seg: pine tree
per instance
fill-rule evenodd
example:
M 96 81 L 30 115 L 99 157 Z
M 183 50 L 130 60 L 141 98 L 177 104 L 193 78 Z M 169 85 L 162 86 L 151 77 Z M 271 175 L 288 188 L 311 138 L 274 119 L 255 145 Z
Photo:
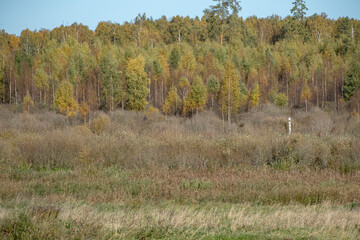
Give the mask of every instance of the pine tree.
M 306 14 L 306 12 L 308 9 L 306 6 L 305 0 L 295 0 L 293 3 L 294 6 L 293 7 L 291 10 L 291 12 L 293 15 L 293 16 L 295 19 L 303 21 Z
M 353 96 L 356 89 L 359 88 L 360 88 L 360 62 L 355 59 L 353 59 L 350 65 L 350 68 L 347 73 L 346 78 L 344 82 L 344 96 L 345 100 L 349 101 Z
M 180 51 L 178 47 L 174 47 L 171 52 L 170 55 L 169 59 L 170 65 L 172 68 L 176 70 L 178 68 L 180 59 L 181 59 L 181 55 Z
M 196 114 L 203 110 L 205 103 L 206 105 L 207 93 L 206 88 L 202 80 L 199 76 L 196 76 L 191 87 L 189 95 L 187 96 L 184 108 L 184 112 L 187 113 L 191 113 L 196 110 Z
M 237 15 L 239 11 L 241 11 L 240 1 L 236 0 L 213 0 L 213 1 L 218 3 L 216 5 L 210 6 L 210 10 L 207 10 L 207 12 L 213 12 L 214 14 L 220 18 L 221 24 L 220 41 L 221 45 L 223 45 L 224 33 L 225 24 L 228 18 L 232 15 Z
M 213 75 L 210 75 L 207 82 L 207 90 L 211 95 L 211 107 L 215 106 L 214 105 L 214 98 L 219 91 L 220 90 L 220 86 L 219 81 L 217 77 Z
M 113 111 L 116 106 L 124 100 L 125 95 L 123 89 L 121 76 L 121 72 L 117 68 L 117 62 L 115 56 L 111 53 L 106 53 L 101 59 L 100 63 L 101 75 L 103 82 L 103 96 L 106 102 L 110 107 L 110 111 Z

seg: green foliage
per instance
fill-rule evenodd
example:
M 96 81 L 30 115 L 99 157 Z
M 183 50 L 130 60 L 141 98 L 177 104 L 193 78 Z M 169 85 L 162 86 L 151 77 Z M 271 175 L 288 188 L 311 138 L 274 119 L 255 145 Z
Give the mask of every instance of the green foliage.
M 347 101 L 351 99 L 354 94 L 355 90 L 358 88 L 360 88 L 360 62 L 355 59 L 351 62 L 350 68 L 347 73 L 346 76 L 344 83 L 344 97 Z
M 206 103 L 207 93 L 206 87 L 205 86 L 202 80 L 199 76 L 196 76 L 191 87 L 189 94 L 186 99 L 184 110 L 185 113 L 190 113 L 196 110 L 196 112 L 202 111 Z
M 207 189 L 211 189 L 212 185 L 211 181 L 208 181 L 204 179 L 198 180 L 199 179 L 195 179 L 189 180 L 191 179 L 187 179 L 182 181 L 182 188 L 186 190 L 188 189 L 195 190 Z
M 68 72 L 71 83 L 75 84 L 76 85 L 80 83 L 84 78 L 88 70 L 92 63 L 92 56 L 89 48 L 87 44 L 88 43 L 84 43 L 79 45 L 75 44 L 74 49 L 70 57 L 68 67 Z
M 62 26 L 49 30 L 32 31 L 23 30 L 20 37 L 8 34 L 4 31 L 0 33 L 0 102 L 17 104 L 24 98 L 28 89 L 35 104 L 42 107 L 54 105 L 55 96 L 62 82 L 68 81 L 73 85 L 75 102 L 85 101 L 93 108 L 114 110 L 121 105 L 125 110 L 144 110 L 148 101 L 161 110 L 172 86 L 177 87 L 178 93 L 184 102 L 190 90 L 190 84 L 197 75 L 202 77 L 217 76 L 219 84 L 223 85 L 227 62 L 231 62 L 234 66 L 242 96 L 251 96 L 251 89 L 257 81 L 261 86 L 261 102 L 275 101 L 266 90 L 275 88 L 279 91 L 285 92 L 292 106 L 297 106 L 304 100 L 299 92 L 307 82 L 312 96 L 306 99 L 307 104 L 325 107 L 323 103 L 333 104 L 341 108 L 354 103 L 338 104 L 344 100 L 349 101 L 359 86 L 357 69 L 359 42 L 359 20 L 343 17 L 336 20 L 329 19 L 325 13 L 306 17 L 307 6 L 304 0 L 293 0 L 292 15 L 284 18 L 275 15 L 267 18 L 252 16 L 244 19 L 237 14 L 241 10 L 240 1 L 215 0 L 213 5 L 204 11 L 204 16 L 195 18 L 176 16 L 154 20 L 143 14 L 136 17 L 132 23 L 126 22 L 122 24 L 101 21 L 94 32 L 87 27 L 76 23 L 69 26 Z M 217 112 L 224 112 L 225 100 L 209 85 L 212 81 L 205 80 L 211 100 L 211 108 Z M 144 63 L 140 67 L 130 63 L 140 55 L 144 57 Z M 230 108 L 230 113 L 237 113 Z M 181 79 L 184 75 L 188 80 Z
M 220 90 L 220 85 L 219 81 L 217 77 L 213 75 L 210 75 L 207 81 L 207 89 L 208 93 L 215 94 Z
M 291 14 L 292 13 L 294 18 L 298 20 L 303 20 L 306 14 L 306 11 L 309 9 L 306 7 L 306 3 L 305 0 L 295 0 L 293 3 L 294 6 L 293 7 L 291 10 Z
M 171 52 L 169 58 L 169 60 L 170 66 L 176 70 L 178 68 L 181 57 L 181 53 L 178 47 L 174 47 Z
M 123 83 L 121 77 L 121 72 L 117 68 L 117 62 L 114 55 L 110 52 L 103 55 L 100 61 L 101 76 L 103 81 L 103 96 L 106 103 L 110 106 L 110 110 L 113 111 L 116 106 L 125 98 L 125 93 L 123 89 Z
M 144 57 L 140 55 L 135 58 L 130 58 L 127 63 L 126 70 L 126 74 L 127 94 L 128 92 L 127 101 L 127 106 L 130 110 L 134 110 L 138 111 L 143 110 L 148 103 L 146 98 L 149 93 L 148 85 L 150 80 L 147 76 L 146 72 L 144 71 L 145 61 Z
M 273 96 L 273 101 L 276 106 L 281 108 L 282 107 L 287 107 L 288 105 L 288 99 L 286 95 L 287 94 L 282 93 L 278 93 Z
M 49 77 L 45 71 L 44 71 L 43 67 L 40 67 L 36 69 L 34 77 L 35 86 L 41 90 L 47 89 L 49 86 L 49 85 L 48 81 Z

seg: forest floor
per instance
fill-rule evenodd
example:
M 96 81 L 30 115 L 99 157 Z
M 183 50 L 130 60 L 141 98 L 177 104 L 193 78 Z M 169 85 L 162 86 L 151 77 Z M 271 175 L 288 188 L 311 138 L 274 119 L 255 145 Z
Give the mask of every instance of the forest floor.
M 0 107 L 0 239 L 360 239 L 360 137 L 360 123 L 357 118 L 345 115 L 337 116 L 317 110 L 311 113 L 294 115 L 293 135 L 288 137 L 286 128 L 287 112 L 271 108 L 243 115 L 224 130 L 224 124 L 213 113 L 204 113 L 189 120 L 178 117 L 146 116 L 141 113 L 120 112 L 94 115 L 90 124 L 83 125 L 78 118 L 69 123 L 64 117 L 52 112 L 44 111 L 28 114 L 15 112 L 5 106 Z M 327 122 L 319 126 L 315 117 Z

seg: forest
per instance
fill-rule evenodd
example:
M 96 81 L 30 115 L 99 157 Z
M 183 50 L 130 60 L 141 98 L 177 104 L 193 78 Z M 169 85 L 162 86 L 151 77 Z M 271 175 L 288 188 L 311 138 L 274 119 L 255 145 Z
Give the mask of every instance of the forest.
M 241 18 L 241 2 L 234 0 L 215 0 L 201 17 L 164 17 L 155 20 L 140 13 L 133 21 L 124 23 L 100 22 L 94 31 L 82 24 L 62 25 L 51 30 L 23 30 L 19 36 L 0 32 L 0 175 L 0 239 L 182 239 L 360 239 L 360 20 L 346 17 L 331 19 L 324 13 L 308 16 L 305 0 L 294 0 L 291 15 L 284 18 L 275 15 L 265 18 Z
M 101 110 L 112 111 L 118 108 L 129 110 L 140 110 L 149 109 L 162 112 L 167 115 L 189 116 L 206 109 L 212 109 L 229 121 L 231 116 L 263 104 L 272 103 L 280 107 L 301 108 L 307 111 L 312 105 L 337 111 L 344 109 L 359 114 L 360 92 L 360 65 L 359 61 L 360 21 L 346 17 L 335 20 L 329 19 L 325 13 L 315 14 L 306 18 L 306 5 L 301 1 L 291 9 L 292 15 L 284 18 L 275 15 L 265 18 L 250 17 L 246 19 L 238 16 L 241 6 L 236 2 L 222 8 L 219 4 L 206 9 L 202 17 L 193 18 L 177 16 L 169 18 L 164 17 L 154 20 L 141 13 L 132 21 L 121 24 L 110 22 L 100 22 L 94 32 L 83 24 L 74 23 L 69 26 L 61 26 L 52 30 L 42 29 L 38 31 L 23 30 L 20 36 L 10 35 L 2 31 L 0 37 L 0 95 L 3 103 L 18 105 L 25 103 L 57 110 L 70 117 L 75 116 L 77 111 Z

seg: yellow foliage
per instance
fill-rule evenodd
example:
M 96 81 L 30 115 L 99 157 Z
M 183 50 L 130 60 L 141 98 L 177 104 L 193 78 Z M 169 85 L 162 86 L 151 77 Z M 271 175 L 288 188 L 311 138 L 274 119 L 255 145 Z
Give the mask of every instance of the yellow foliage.
M 181 101 L 180 97 L 178 95 L 176 87 L 172 87 L 169 92 L 164 104 L 163 103 L 162 109 L 165 114 L 173 114 L 177 111 L 178 107 L 178 106 Z
M 27 93 L 25 97 L 24 96 L 23 105 L 23 109 L 25 112 L 29 112 L 34 105 L 34 103 L 28 91 L 27 92 Z
M 102 114 L 97 117 L 98 118 L 93 119 L 90 123 L 90 128 L 92 132 L 98 135 L 100 135 L 104 130 L 106 126 L 110 121 L 110 118 L 106 115 Z
M 60 113 L 65 115 L 69 118 L 70 118 L 74 117 L 77 113 L 79 108 L 73 96 L 73 87 L 71 83 L 67 81 L 63 81 L 60 86 L 56 94 L 55 100 L 55 104 L 59 107 Z
M 254 107 L 259 105 L 260 101 L 260 93 L 259 84 L 255 84 L 253 91 L 251 93 L 251 106 Z
M 301 95 L 301 99 L 305 101 L 305 100 L 308 101 L 310 100 L 311 96 L 311 92 L 309 86 L 308 88 L 308 84 L 307 83 L 304 87 Z
M 159 109 L 156 108 L 152 106 L 151 106 L 145 111 L 145 115 L 147 119 L 156 119 L 157 116 L 159 116 Z
M 83 118 L 85 123 L 86 123 L 86 119 L 87 117 L 90 113 L 90 109 L 88 104 L 86 103 L 88 102 L 83 101 L 80 105 L 80 113 L 82 117 Z

